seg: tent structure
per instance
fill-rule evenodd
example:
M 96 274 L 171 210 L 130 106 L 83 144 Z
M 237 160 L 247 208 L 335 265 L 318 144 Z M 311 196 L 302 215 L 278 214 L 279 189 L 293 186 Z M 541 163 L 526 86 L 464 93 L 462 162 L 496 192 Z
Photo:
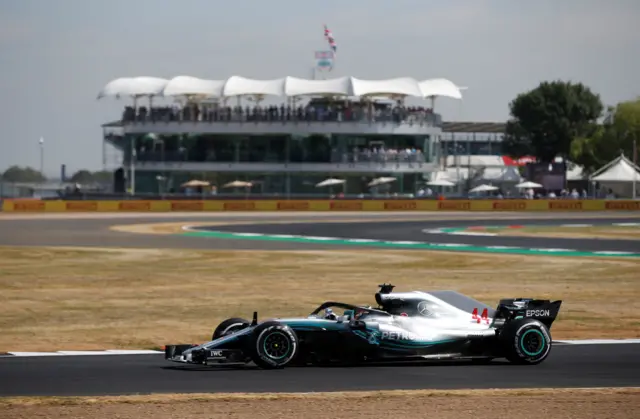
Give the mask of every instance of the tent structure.
M 640 168 L 623 155 L 620 156 L 598 170 L 589 179 L 596 182 L 640 182 Z
M 634 196 L 634 187 L 637 192 L 637 184 L 640 183 L 640 168 L 622 154 L 620 156 L 604 166 L 589 177 L 592 182 L 598 182 L 604 187 L 611 190 L 618 195 L 628 197 Z

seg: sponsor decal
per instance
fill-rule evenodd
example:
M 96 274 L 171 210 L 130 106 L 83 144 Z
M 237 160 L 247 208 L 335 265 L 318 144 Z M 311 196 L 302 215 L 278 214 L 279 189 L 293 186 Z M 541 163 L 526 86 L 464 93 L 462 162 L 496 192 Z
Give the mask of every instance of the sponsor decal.
M 526 310 L 525 315 L 527 317 L 536 317 L 540 316 L 549 317 L 550 315 L 550 310 Z
M 349 211 L 359 211 L 363 209 L 363 202 L 343 201 L 332 201 L 329 206 L 330 210 Z
M 393 201 L 389 202 L 384 202 L 384 210 L 417 210 L 417 204 L 415 201 L 401 202 L 396 202 Z
M 438 210 L 459 210 L 464 211 L 471 210 L 471 202 L 467 201 L 438 201 Z
M 583 210 L 582 202 L 562 201 L 548 201 L 548 210 Z
M 15 202 L 15 200 L 13 204 L 14 206 L 14 211 L 21 211 L 25 212 L 34 211 L 44 211 L 46 206 L 45 207 L 45 202 L 39 201 L 33 201 Z
M 308 210 L 309 208 L 309 202 L 307 201 L 281 201 L 277 202 L 277 209 L 280 210 L 287 210 L 291 211 Z
M 418 340 L 417 336 L 411 333 L 403 331 L 383 331 L 381 334 L 381 339 L 385 340 L 406 340 L 413 341 Z
M 65 203 L 65 209 L 68 211 L 97 211 L 98 206 L 97 202 L 70 201 Z
M 426 301 L 423 301 L 418 304 L 417 309 L 418 313 L 423 316 L 427 317 L 431 317 L 435 314 L 430 308 L 430 306 L 434 306 L 435 305 L 430 302 Z
M 183 202 L 177 201 L 173 201 L 175 202 L 171 202 L 171 211 L 202 211 L 204 208 L 204 202 L 189 202 L 187 201 Z
M 118 211 L 151 211 L 151 203 L 149 202 L 121 201 L 118 205 Z
M 479 324 L 482 322 L 486 323 L 484 324 L 489 324 L 490 322 L 488 316 L 488 309 L 485 308 L 482 312 L 480 316 L 478 314 L 478 308 L 474 308 L 473 312 L 472 313 L 472 320 Z
M 491 207 L 495 210 L 505 210 L 512 211 L 527 210 L 527 203 L 518 201 L 494 201 Z
M 213 350 L 211 351 L 210 352 L 210 357 L 222 357 L 223 355 L 222 351 L 220 350 Z
M 640 201 L 605 201 L 605 209 L 610 210 L 640 210 Z
M 248 211 L 255 210 L 256 206 L 254 202 L 248 202 L 239 201 L 235 202 L 224 202 L 223 205 L 223 210 L 228 211 Z

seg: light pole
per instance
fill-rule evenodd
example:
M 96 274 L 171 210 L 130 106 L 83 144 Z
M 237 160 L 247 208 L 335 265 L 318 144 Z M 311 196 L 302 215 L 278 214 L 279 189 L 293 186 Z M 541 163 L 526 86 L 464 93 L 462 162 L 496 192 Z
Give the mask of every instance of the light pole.
M 39 141 L 40 153 L 40 173 L 41 177 L 40 184 L 41 185 L 40 190 L 40 196 L 42 199 L 44 184 L 44 138 L 40 137 Z
M 633 147 L 633 157 L 632 155 L 634 165 L 637 165 L 638 153 L 637 146 L 637 142 L 634 138 Z M 636 171 L 634 167 L 633 189 L 633 193 L 632 196 L 634 200 L 637 198 L 636 180 L 638 176 L 637 172 Z

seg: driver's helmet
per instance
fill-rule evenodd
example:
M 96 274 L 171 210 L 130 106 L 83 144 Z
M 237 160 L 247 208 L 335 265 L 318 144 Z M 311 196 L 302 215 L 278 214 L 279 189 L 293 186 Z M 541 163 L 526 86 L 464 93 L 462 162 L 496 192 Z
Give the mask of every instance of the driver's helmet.
M 330 320 L 337 320 L 337 316 L 330 307 L 325 310 L 324 318 Z

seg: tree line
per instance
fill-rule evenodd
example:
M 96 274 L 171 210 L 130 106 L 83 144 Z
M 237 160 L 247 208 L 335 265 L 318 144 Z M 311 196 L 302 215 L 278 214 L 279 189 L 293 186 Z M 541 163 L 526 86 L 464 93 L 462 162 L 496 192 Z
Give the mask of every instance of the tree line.
M 13 183 L 39 183 L 48 181 L 48 178 L 41 172 L 30 167 L 11 166 L 7 170 L 0 174 L 0 180 L 3 181 Z M 108 171 L 97 171 L 93 172 L 86 170 L 77 170 L 70 178 L 63 180 L 66 182 L 82 184 L 105 183 L 110 183 L 112 180 L 112 173 Z
M 619 103 L 615 106 L 605 108 L 599 95 L 583 84 L 561 81 L 541 82 L 536 88 L 518 95 L 509 105 L 510 117 L 506 125 L 502 151 L 512 157 L 534 156 L 540 163 L 552 163 L 557 156 L 583 167 L 585 173 L 591 173 L 618 157 L 622 153 L 634 160 L 634 145 L 640 137 L 640 98 Z

